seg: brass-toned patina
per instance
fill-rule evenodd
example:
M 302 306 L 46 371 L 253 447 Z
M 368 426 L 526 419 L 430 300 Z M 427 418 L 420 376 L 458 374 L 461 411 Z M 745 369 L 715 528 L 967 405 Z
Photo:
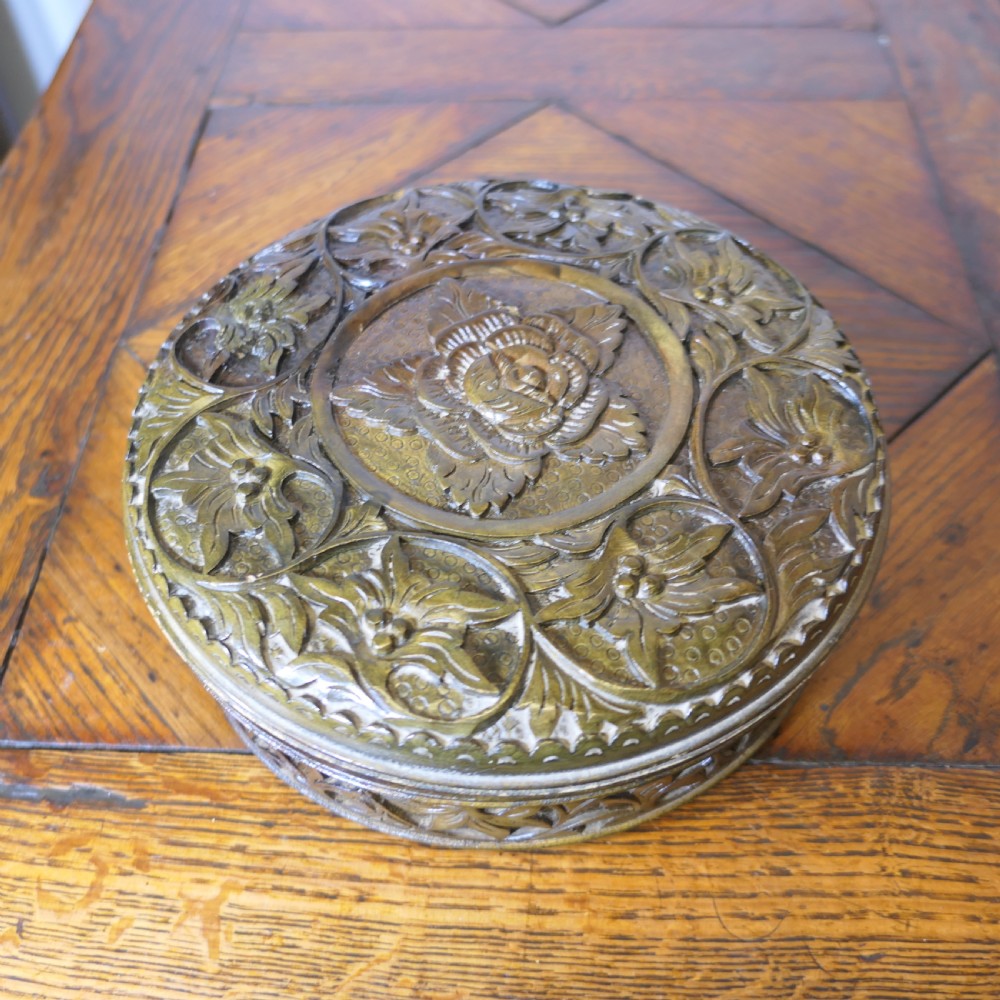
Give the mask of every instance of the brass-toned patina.
M 125 489 L 128 543 L 144 595 L 167 634 L 263 760 L 290 783 L 342 816 L 429 843 L 512 847 L 569 840 L 623 828 L 680 803 L 737 765 L 769 736 L 794 695 L 856 612 L 873 574 L 884 533 L 885 450 L 865 376 L 830 316 L 791 275 L 746 244 L 698 218 L 643 199 L 541 182 L 493 181 L 423 188 L 347 207 L 261 251 L 204 295 L 167 342 L 142 391 L 130 440 Z

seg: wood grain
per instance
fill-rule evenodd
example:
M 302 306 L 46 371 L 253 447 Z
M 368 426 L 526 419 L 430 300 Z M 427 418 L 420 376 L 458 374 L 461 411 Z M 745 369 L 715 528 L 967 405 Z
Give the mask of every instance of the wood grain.
M 994 557 L 1000 546 L 997 500 L 1000 495 L 1000 379 L 995 358 L 989 358 L 894 443 L 890 466 L 895 495 L 886 557 L 869 603 L 807 689 L 770 752 L 795 759 L 916 760 L 991 762 L 1000 758 L 1000 579 Z
M 241 25 L 242 30 L 257 31 L 334 29 L 347 30 L 382 28 L 403 28 L 510 27 L 536 24 L 536 20 L 527 13 L 517 10 L 500 0 L 422 0 L 418 3 L 400 3 L 396 0 L 365 0 L 364 4 L 353 0 L 297 0 L 293 5 L 284 0 L 250 0 Z
M 666 98 L 819 99 L 889 97 L 897 92 L 891 69 L 873 34 L 822 29 L 603 29 L 598 36 L 590 29 L 570 26 L 553 30 L 539 26 L 535 29 L 243 33 L 236 38 L 217 92 L 217 101 L 300 103 L 327 101 L 411 101 L 582 99 L 641 101 Z
M 242 745 L 218 707 L 174 652 L 143 603 L 129 565 L 124 540 L 120 482 L 131 415 L 147 366 L 126 351 L 117 351 L 86 451 L 27 615 L 0 692 L 0 742 L 63 742 L 105 745 L 185 745 L 238 748 Z
M 935 184 L 925 168 L 907 108 L 898 102 L 786 102 L 779 104 L 740 101 L 615 104 L 586 104 L 583 110 L 595 121 L 729 197 L 792 234 L 816 246 L 953 326 L 978 330 L 982 323 L 947 221 L 936 200 Z
M 539 996 L 594 998 L 874 998 L 953 997 L 993 999 L 1000 965 L 1000 777 L 991 769 L 747 767 L 695 802 L 647 827 L 597 843 L 523 854 L 443 851 L 391 839 L 329 816 L 279 783 L 252 759 L 225 755 L 37 752 L 0 754 L 0 948 L 4 998 L 100 996 L 235 1000 L 299 997 L 535 1000 Z
M 415 176 L 530 111 L 530 104 L 496 103 L 423 106 L 350 106 L 337 108 L 219 109 L 211 114 L 172 219 L 145 286 L 131 330 L 140 330 L 182 311 L 189 302 L 247 256 L 295 228 L 348 203 L 404 185 Z
M 956 0 L 947 4 L 916 0 L 879 0 L 879 13 L 891 40 L 890 51 L 900 70 L 904 87 L 935 164 L 953 222 L 953 229 L 982 309 L 996 342 L 1000 344 L 1000 218 L 1000 10 L 996 3 L 979 0 Z
M 174 196 L 205 101 L 214 81 L 213 61 L 227 41 L 240 4 L 227 0 L 211 5 L 182 2 L 140 10 L 122 0 L 101 0 L 88 18 L 51 91 L 3 165 L 0 175 L 0 348 L 8 360 L 0 370 L 0 395 L 4 399 L 2 461 L 0 476 L 0 531 L 5 547 L 0 567 L 0 649 L 7 651 L 71 475 L 94 402 L 94 393 L 132 304 L 147 261 Z M 115 129 L 101 127 L 113 118 Z
M 873 29 L 876 23 L 874 12 L 867 0 L 725 0 L 714 0 L 710 4 L 700 0 L 606 0 L 579 18 L 578 25 L 607 27 L 630 26 L 761 27 L 794 26 L 831 27 L 846 29 Z

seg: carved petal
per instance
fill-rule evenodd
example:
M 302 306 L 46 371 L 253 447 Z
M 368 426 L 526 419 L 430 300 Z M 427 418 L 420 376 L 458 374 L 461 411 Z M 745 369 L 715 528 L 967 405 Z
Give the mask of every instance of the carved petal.
M 758 594 L 758 588 L 749 581 L 733 576 L 711 576 L 704 572 L 693 579 L 672 583 L 661 598 L 646 601 L 645 606 L 656 617 L 676 628 L 683 622 L 691 618 L 711 613 L 720 605 L 743 599 Z
M 645 425 L 633 402 L 621 393 L 615 392 L 610 398 L 593 430 L 580 440 L 566 445 L 560 445 L 557 453 L 562 457 L 596 463 L 602 463 L 612 459 L 623 459 L 633 452 L 644 452 L 646 448 Z
M 550 450 L 546 441 L 554 428 L 558 427 L 562 419 L 562 415 L 558 408 L 545 408 L 538 405 L 532 421 L 525 419 L 520 422 L 526 426 L 526 436 L 517 436 L 518 425 L 512 420 L 506 428 L 495 427 L 474 409 L 466 413 L 467 429 L 488 456 L 500 464 L 518 464 L 539 458 Z
M 707 562 L 719 549 L 732 530 L 730 525 L 723 524 L 707 524 L 692 532 L 675 536 L 660 552 L 649 558 L 650 567 L 672 581 L 698 572 L 704 568 Z
M 741 515 L 747 517 L 755 516 L 771 509 L 785 493 L 795 496 L 806 486 L 830 475 L 830 469 L 811 467 L 793 464 L 789 459 L 777 474 L 760 479 L 755 485 L 744 503 Z
M 559 455 L 571 458 L 578 458 L 577 453 L 573 447 L 590 433 L 595 424 L 605 411 L 609 402 L 609 394 L 605 383 L 600 379 L 593 379 L 587 387 L 586 395 L 574 406 L 568 409 L 564 420 L 558 431 L 550 436 L 549 442 Z

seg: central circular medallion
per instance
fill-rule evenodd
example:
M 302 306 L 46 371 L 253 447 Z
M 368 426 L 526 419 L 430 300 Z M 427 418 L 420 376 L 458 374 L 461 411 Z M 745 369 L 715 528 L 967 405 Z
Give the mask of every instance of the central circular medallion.
M 447 531 L 494 536 L 515 536 L 567 527 L 607 511 L 643 488 L 663 468 L 684 437 L 691 409 L 692 378 L 683 347 L 665 320 L 635 294 L 591 272 L 543 260 L 461 262 L 421 272 L 376 294 L 342 323 L 320 356 L 313 381 L 312 401 L 318 429 L 339 468 L 359 489 L 419 523 Z

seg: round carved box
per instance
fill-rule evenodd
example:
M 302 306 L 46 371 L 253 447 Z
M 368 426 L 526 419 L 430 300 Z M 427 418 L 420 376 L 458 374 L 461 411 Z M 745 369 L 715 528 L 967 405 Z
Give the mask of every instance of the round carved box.
M 739 239 L 696 217 L 637 197 L 537 182 L 493 181 L 427 187 L 351 205 L 264 249 L 219 282 L 180 323 L 150 371 L 135 413 L 125 478 L 126 534 L 142 592 L 164 630 L 258 755 L 287 782 L 340 815 L 428 843 L 511 847 L 554 843 L 624 828 L 678 804 L 737 766 L 771 734 L 793 697 L 853 617 L 871 581 L 885 533 L 885 450 L 865 376 L 830 316 L 790 274 Z

